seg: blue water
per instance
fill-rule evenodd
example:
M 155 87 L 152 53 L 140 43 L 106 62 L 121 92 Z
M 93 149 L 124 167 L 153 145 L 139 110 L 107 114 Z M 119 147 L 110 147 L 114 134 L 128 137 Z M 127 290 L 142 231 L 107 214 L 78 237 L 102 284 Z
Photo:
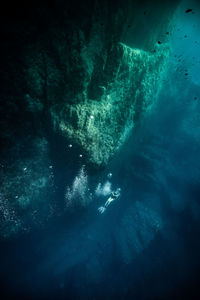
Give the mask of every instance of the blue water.
M 0 254 L 0 270 L 1 290 L 5 298 L 32 299 L 199 299 L 200 251 L 200 161 L 199 157 L 200 149 L 200 40 L 199 36 L 200 26 L 199 11 L 196 6 L 195 14 L 185 14 L 183 6 L 177 17 L 177 23 L 172 38 L 172 49 L 169 66 L 158 101 L 136 127 L 134 132 L 119 152 L 105 169 L 92 172 L 86 164 L 85 171 L 88 176 L 88 185 L 93 195 L 93 200 L 86 208 L 64 213 L 61 208 L 48 223 L 17 239 L 1 243 Z M 56 169 L 60 189 L 56 195 L 56 202 L 63 206 L 66 185 L 71 185 L 78 171 L 82 166 L 81 161 L 70 160 L 65 167 L 59 152 Z M 99 182 L 103 184 L 108 180 L 107 175 L 110 171 L 113 175 L 110 180 L 113 189 L 121 187 L 121 197 L 110 205 L 104 214 L 98 214 L 98 208 L 106 202 L 107 196 L 96 197 L 95 190 Z

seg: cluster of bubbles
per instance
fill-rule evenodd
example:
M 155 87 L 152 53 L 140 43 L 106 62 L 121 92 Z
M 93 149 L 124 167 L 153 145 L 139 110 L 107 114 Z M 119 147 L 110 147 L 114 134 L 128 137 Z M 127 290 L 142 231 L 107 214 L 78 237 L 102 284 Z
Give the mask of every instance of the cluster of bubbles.
M 103 185 L 102 183 L 98 183 L 98 184 L 95 190 L 95 195 L 99 197 L 100 196 L 107 196 L 111 194 L 112 192 L 112 185 L 110 181 L 108 181 L 112 178 L 112 173 L 108 173 L 107 176 L 107 177 L 109 180 L 107 180 Z
M 98 184 L 95 191 L 96 196 L 107 196 L 111 194 L 112 190 L 111 188 L 112 186 L 111 182 L 107 181 L 102 185 L 103 184 L 99 183 Z
M 0 196 L 0 215 L 2 234 L 5 237 L 11 233 L 12 231 L 13 233 L 17 231 L 22 228 L 22 223 L 17 215 L 15 210 L 12 207 L 9 202 L 9 199 L 5 198 L 1 193 Z M 11 231 L 10 229 L 11 227 Z
M 78 173 L 75 177 L 72 183 L 71 187 L 69 186 L 66 187 L 65 195 L 64 200 L 65 198 L 65 203 L 64 207 L 66 211 L 74 210 L 78 208 L 84 208 L 86 207 L 92 202 L 93 198 L 93 193 L 91 193 L 88 182 L 88 177 L 87 173 L 85 169 L 85 165 L 83 165 L 80 169 Z M 112 173 L 108 173 L 107 177 L 108 179 L 103 183 L 99 182 L 94 190 L 94 195 L 98 197 L 106 197 L 108 198 L 105 204 L 107 204 L 106 207 L 114 200 L 118 198 L 120 194 L 119 189 L 113 192 L 112 185 L 109 179 L 113 178 L 112 177 Z M 114 193 L 117 193 L 118 190 L 118 194 L 115 195 Z M 110 196 L 113 194 L 113 197 Z
M 65 207 L 66 209 L 70 208 L 81 207 L 85 207 L 91 202 L 92 198 L 92 194 L 90 192 L 89 194 L 88 181 L 88 176 L 85 170 L 85 166 L 82 166 L 78 174 L 75 178 L 70 189 L 69 185 L 66 190 L 65 199 Z

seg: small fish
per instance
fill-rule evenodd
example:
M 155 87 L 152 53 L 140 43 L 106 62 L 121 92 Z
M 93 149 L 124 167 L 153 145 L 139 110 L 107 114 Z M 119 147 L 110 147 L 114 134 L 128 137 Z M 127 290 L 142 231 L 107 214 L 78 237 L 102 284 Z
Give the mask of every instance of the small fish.
M 158 44 L 161 44 L 161 41 L 158 41 Z
M 184 12 L 187 13 L 192 12 L 192 9 L 188 9 Z

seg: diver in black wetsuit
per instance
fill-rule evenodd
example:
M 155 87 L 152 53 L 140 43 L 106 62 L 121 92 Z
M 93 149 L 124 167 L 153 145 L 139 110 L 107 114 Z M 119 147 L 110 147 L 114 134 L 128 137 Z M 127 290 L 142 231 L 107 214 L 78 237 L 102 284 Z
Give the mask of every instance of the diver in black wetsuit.
M 112 192 L 110 196 L 106 202 L 105 202 L 104 206 L 99 207 L 98 210 L 101 214 L 105 212 L 106 208 L 110 205 L 110 203 L 119 198 L 120 196 L 121 189 L 119 188 L 117 188 L 116 191 Z

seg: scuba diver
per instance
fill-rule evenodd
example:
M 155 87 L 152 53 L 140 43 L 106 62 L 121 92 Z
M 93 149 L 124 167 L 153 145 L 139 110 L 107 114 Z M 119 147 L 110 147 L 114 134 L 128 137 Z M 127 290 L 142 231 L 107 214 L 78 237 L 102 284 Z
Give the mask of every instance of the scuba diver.
M 99 207 L 98 210 L 101 214 L 105 212 L 106 209 L 110 204 L 112 202 L 115 200 L 117 200 L 120 196 L 121 189 L 119 188 L 118 188 L 114 191 L 113 191 L 108 199 L 105 203 L 104 206 Z

